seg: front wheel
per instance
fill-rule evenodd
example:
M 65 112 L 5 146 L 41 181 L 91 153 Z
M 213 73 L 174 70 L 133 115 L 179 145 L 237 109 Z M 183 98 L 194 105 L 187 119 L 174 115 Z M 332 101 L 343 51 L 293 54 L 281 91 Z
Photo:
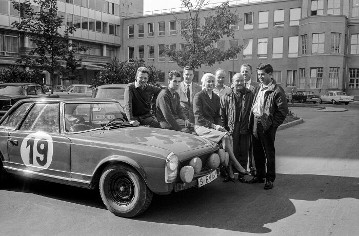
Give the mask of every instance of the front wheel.
M 143 180 L 136 171 L 131 168 L 127 166 L 121 165 L 111 165 L 104 170 L 101 176 L 99 184 L 100 192 L 101 197 L 103 202 L 106 206 L 109 211 L 118 216 L 125 217 L 134 217 L 144 212 L 149 206 L 152 200 L 153 194 L 148 188 Z
M 349 103 L 350 102 L 345 102 L 345 105 L 348 105 Z
M 332 104 L 336 104 L 336 102 L 333 98 L 332 103 Z

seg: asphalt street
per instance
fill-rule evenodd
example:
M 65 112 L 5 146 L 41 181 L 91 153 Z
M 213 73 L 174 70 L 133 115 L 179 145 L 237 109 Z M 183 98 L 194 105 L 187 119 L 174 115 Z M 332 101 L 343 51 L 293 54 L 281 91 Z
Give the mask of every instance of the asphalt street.
M 0 190 L 0 235 L 188 235 L 296 235 L 359 235 L 359 116 L 359 102 L 348 106 L 336 105 L 349 109 L 344 112 L 320 112 L 314 107 L 292 107 L 292 112 L 304 119 L 304 123 L 277 132 L 276 145 L 277 160 L 276 165 L 278 175 L 273 190 L 263 190 L 263 184 L 223 183 L 221 178 L 203 188 L 192 189 L 167 196 L 155 196 L 151 206 L 142 216 L 134 219 L 127 219 L 116 217 L 106 210 L 97 192 L 34 180 L 26 181 L 21 178 L 12 178 L 12 185 Z

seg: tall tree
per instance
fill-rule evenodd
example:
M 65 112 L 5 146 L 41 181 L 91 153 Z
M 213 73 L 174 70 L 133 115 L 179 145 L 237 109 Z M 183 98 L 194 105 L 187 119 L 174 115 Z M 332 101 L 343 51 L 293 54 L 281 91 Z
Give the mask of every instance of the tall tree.
M 20 56 L 17 61 L 17 63 L 28 67 L 46 71 L 49 72 L 52 86 L 54 86 L 54 75 L 62 73 L 68 74 L 75 76 L 76 67 L 80 64 L 81 59 L 74 56 L 76 52 L 86 50 L 83 48 L 77 47 L 69 41 L 69 35 L 73 33 L 76 29 L 74 26 L 63 26 L 63 17 L 58 15 L 57 0 L 26 0 L 19 2 L 12 0 L 13 7 L 20 13 L 20 22 L 15 22 L 11 25 L 17 28 L 24 37 L 28 37 L 36 46 L 35 48 L 31 48 L 29 52 Z M 35 7 L 30 3 L 33 3 L 40 8 L 35 11 Z
M 200 15 L 201 13 L 208 3 L 204 0 L 182 0 L 182 6 L 188 10 L 187 14 L 188 18 L 184 20 L 180 20 L 181 28 L 181 35 L 185 42 L 184 47 L 177 49 L 166 48 L 165 53 L 181 67 L 187 66 L 188 65 L 196 69 L 203 65 L 207 65 L 211 66 L 217 62 L 221 62 L 233 58 L 243 49 L 238 43 L 232 45 L 227 49 L 217 47 L 217 42 L 225 37 L 234 39 L 234 31 L 231 27 L 231 25 L 236 25 L 239 20 L 235 14 L 230 10 L 228 2 L 225 2 L 215 8 L 214 14 L 211 14 L 205 17 L 205 24 L 200 25 Z
M 129 83 L 134 81 L 136 77 L 137 68 L 143 66 L 149 69 L 149 83 L 156 84 L 160 79 L 164 79 L 164 73 L 153 66 L 152 65 L 148 66 L 145 64 L 143 60 L 134 60 L 130 62 L 126 61 L 120 61 L 115 57 L 112 61 L 105 66 L 104 70 L 101 70 L 97 76 L 92 82 L 93 85 L 98 86 L 104 84 L 117 84 L 115 83 L 124 84 Z

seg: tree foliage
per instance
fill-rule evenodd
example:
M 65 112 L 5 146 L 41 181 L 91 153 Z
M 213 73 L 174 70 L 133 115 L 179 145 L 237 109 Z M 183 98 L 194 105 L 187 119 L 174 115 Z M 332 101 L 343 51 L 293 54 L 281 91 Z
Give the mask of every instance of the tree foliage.
M 17 65 L 10 65 L 9 67 L 4 69 L 0 70 L 0 81 L 4 83 L 12 83 L 27 82 L 32 83 L 43 84 L 43 74 L 38 70 L 25 70 L 21 67 Z
M 105 68 L 99 72 L 92 82 L 93 86 L 98 86 L 104 84 L 124 84 L 129 83 L 135 81 L 137 71 L 138 67 L 145 66 L 150 71 L 149 76 L 149 83 L 156 84 L 164 76 L 163 72 L 157 69 L 152 65 L 146 65 L 143 60 L 134 60 L 130 62 L 126 61 L 120 61 L 115 57 L 111 62 L 106 64 Z
M 207 16 L 204 25 L 200 25 L 200 14 L 207 3 L 203 0 L 181 0 L 183 5 L 188 11 L 188 18 L 180 24 L 186 28 L 181 30 L 181 35 L 185 42 L 185 47 L 177 50 L 167 48 L 165 52 L 167 55 L 181 67 L 187 66 L 188 65 L 196 69 L 204 65 L 211 66 L 217 62 L 221 62 L 233 58 L 242 50 L 242 46 L 238 45 L 231 45 L 231 47 L 225 50 L 216 47 L 217 42 L 223 38 L 226 37 L 234 39 L 234 31 L 231 27 L 231 25 L 236 25 L 238 22 L 236 15 L 230 10 L 228 2 L 225 2 L 215 8 L 215 13 Z
M 13 0 L 12 4 L 16 10 L 20 13 L 20 21 L 13 22 L 12 26 L 18 29 L 22 35 L 28 37 L 36 46 L 35 48 L 31 48 L 27 53 L 23 54 L 18 58 L 17 63 L 26 67 L 35 68 L 39 70 L 44 70 L 49 72 L 52 84 L 54 86 L 54 74 L 63 74 L 71 79 L 77 78 L 76 68 L 81 64 L 81 59 L 75 57 L 75 53 L 86 49 L 78 47 L 69 41 L 69 35 L 73 33 L 76 29 L 74 26 L 63 26 L 63 17 L 58 15 L 57 0 L 26 0 L 19 2 Z M 39 6 L 39 10 L 36 10 L 32 3 L 34 3 Z M 64 28 L 64 32 L 60 33 L 63 28 Z

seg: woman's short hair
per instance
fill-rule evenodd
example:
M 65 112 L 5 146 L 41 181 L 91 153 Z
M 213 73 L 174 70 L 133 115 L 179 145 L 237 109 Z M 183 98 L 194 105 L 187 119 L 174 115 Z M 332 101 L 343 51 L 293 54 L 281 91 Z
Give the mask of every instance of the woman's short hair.
M 204 88 L 204 84 L 206 79 L 210 77 L 212 77 L 215 81 L 215 75 L 214 75 L 211 73 L 206 73 L 202 76 L 201 80 L 202 86 L 202 88 Z

